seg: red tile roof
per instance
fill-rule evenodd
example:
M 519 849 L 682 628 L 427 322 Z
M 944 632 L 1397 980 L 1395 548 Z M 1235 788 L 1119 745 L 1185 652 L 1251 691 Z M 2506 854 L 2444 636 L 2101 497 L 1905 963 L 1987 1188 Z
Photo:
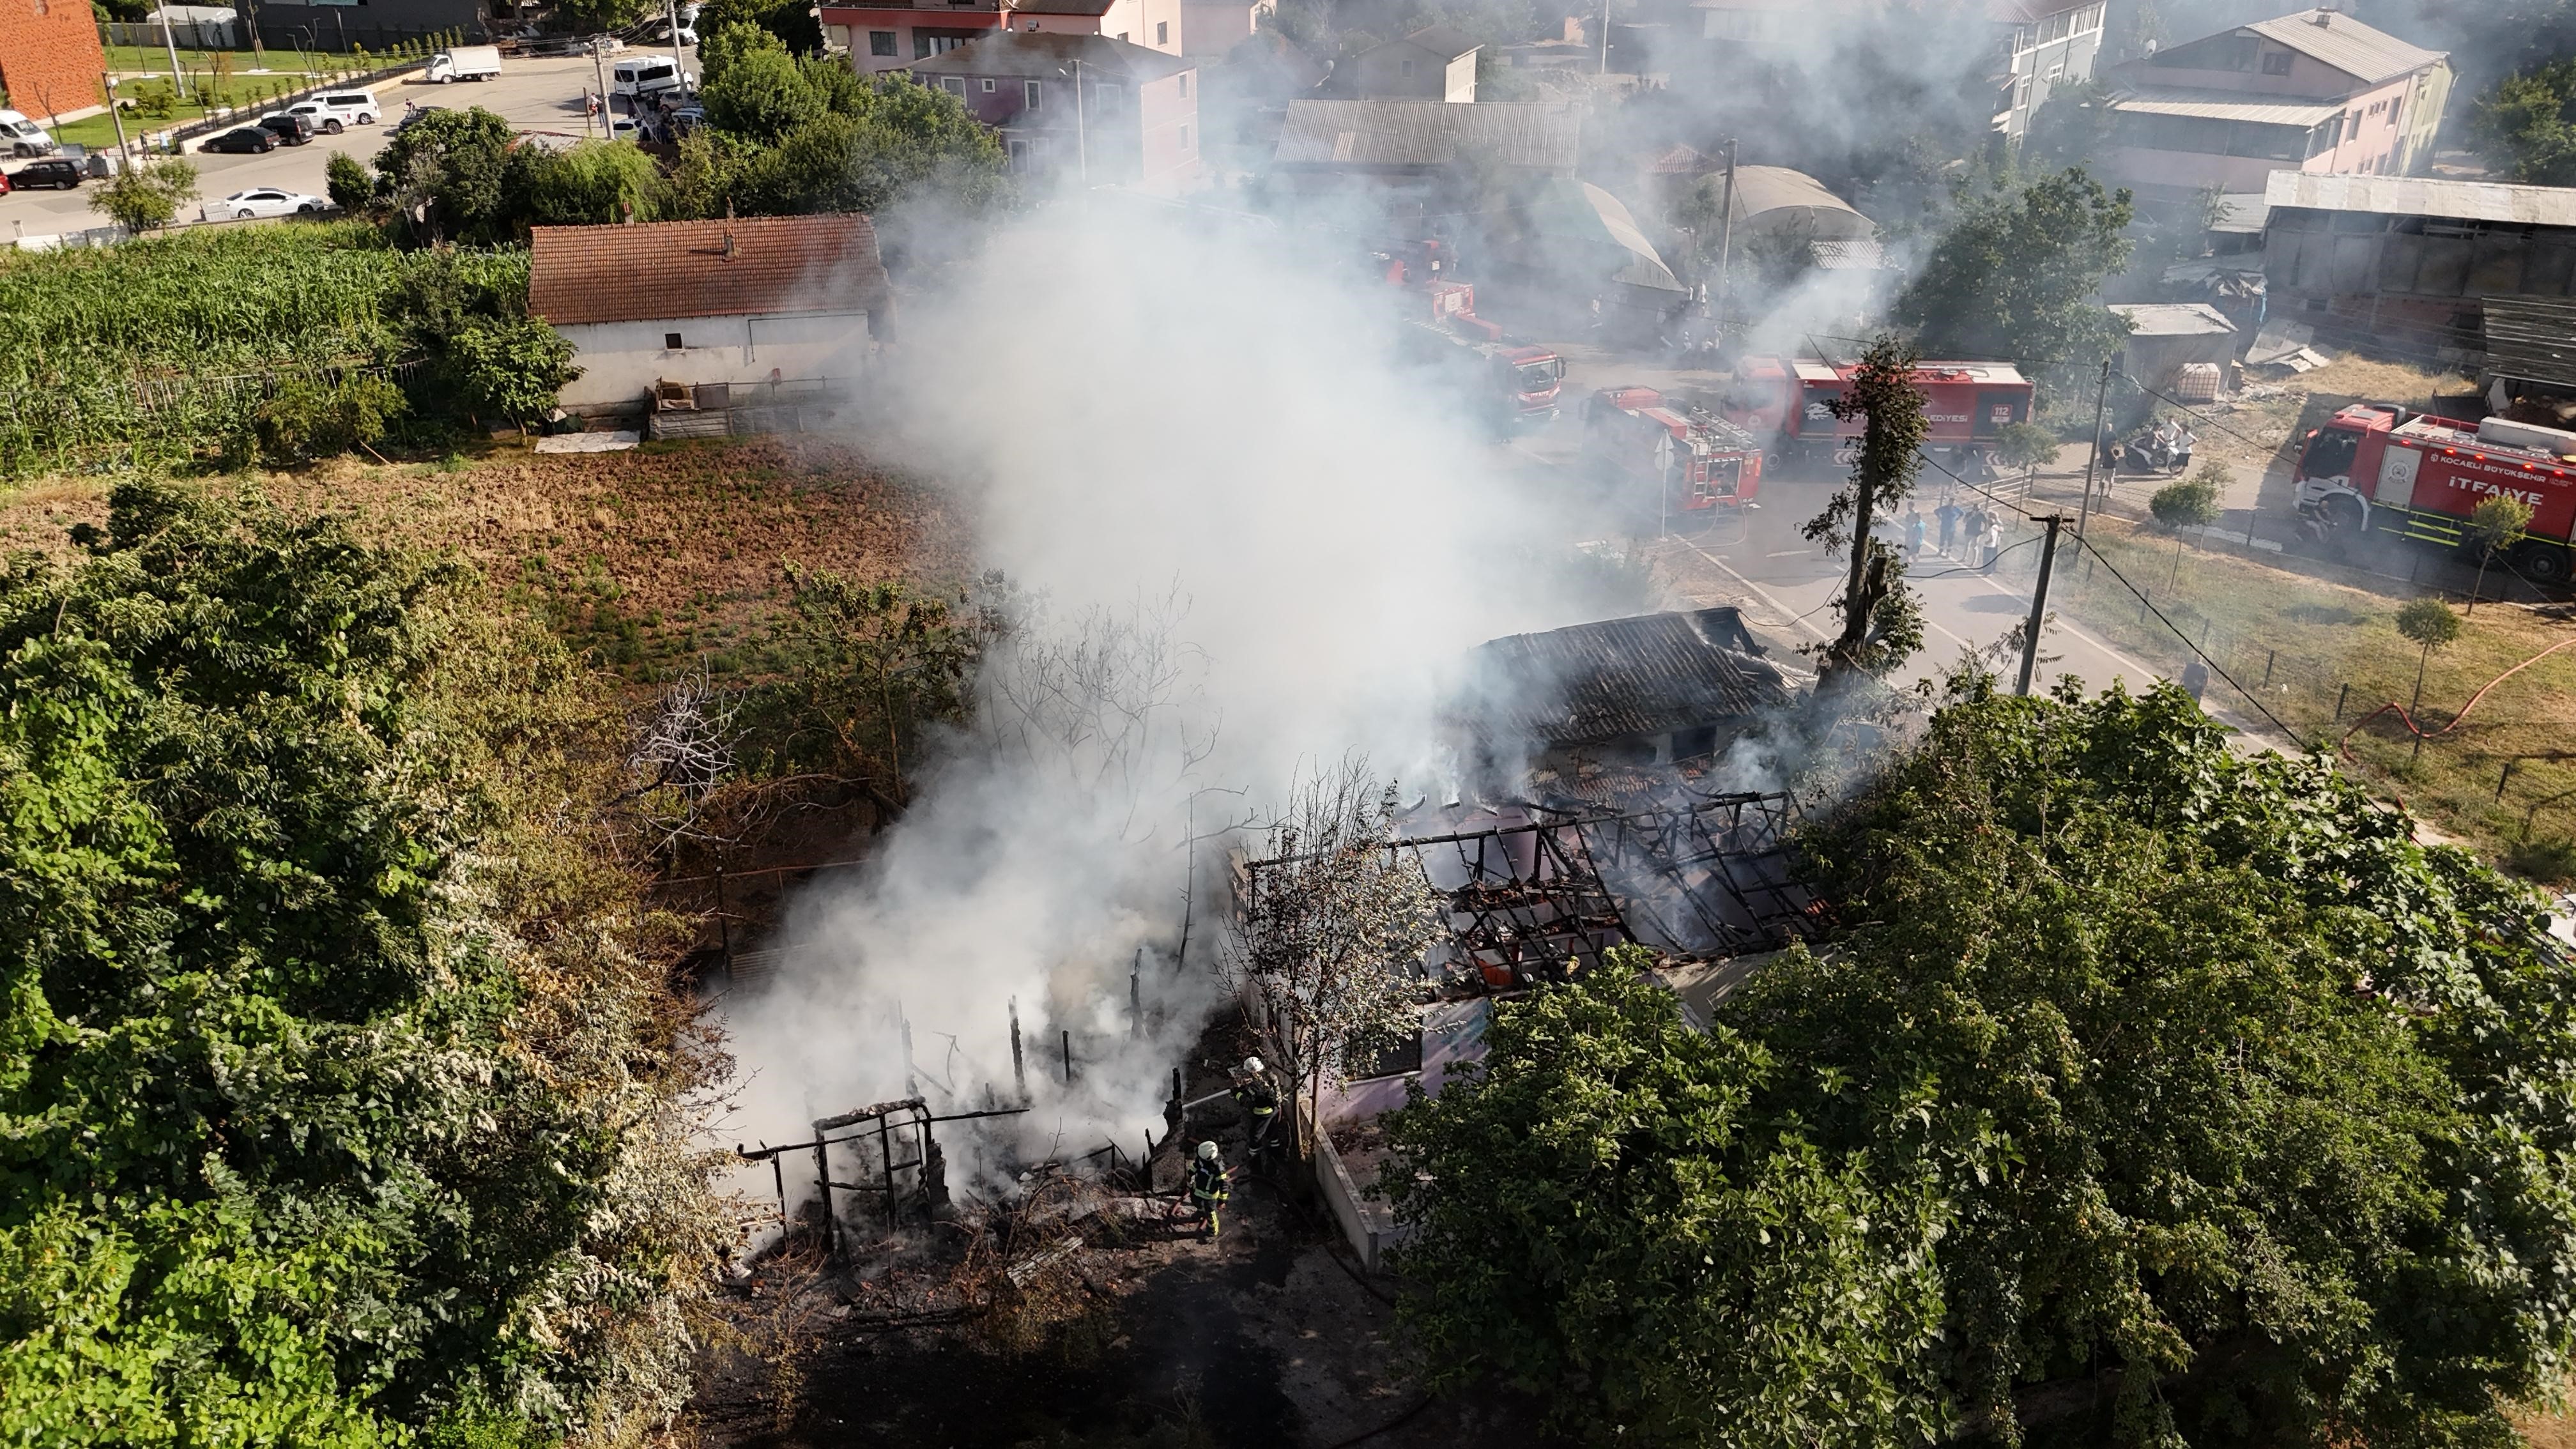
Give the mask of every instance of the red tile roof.
M 859 213 L 617 225 L 532 228 L 529 311 L 555 325 L 721 316 L 864 310 L 874 319 L 886 308 L 888 284 L 870 219 Z

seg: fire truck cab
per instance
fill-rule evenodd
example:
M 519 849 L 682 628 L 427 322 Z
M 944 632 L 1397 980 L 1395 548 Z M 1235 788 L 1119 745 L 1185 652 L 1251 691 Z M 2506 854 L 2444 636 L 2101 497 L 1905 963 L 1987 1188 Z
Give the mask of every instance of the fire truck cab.
M 2331 536 L 2379 533 L 2455 548 L 2467 543 L 2466 524 L 2477 504 L 2492 496 L 2518 497 L 2533 509 L 2526 537 L 2508 556 L 2514 568 L 2535 582 L 2560 583 L 2570 578 L 2570 523 L 2576 523 L 2576 433 L 2490 417 L 2476 424 L 2415 413 L 2399 404 L 2369 403 L 2348 406 L 2306 437 L 2294 475 L 2297 509 L 2312 525 Z
M 1728 421 L 1753 433 L 1774 461 L 1809 468 L 1849 467 L 1866 424 L 1865 418 L 1838 419 L 1829 405 L 1845 392 L 1856 366 L 1808 358 L 1751 355 L 1741 359 L 1720 410 Z M 1925 402 L 1930 429 L 1924 448 L 1950 468 L 1985 470 L 1997 436 L 2005 426 L 2030 420 L 2033 386 L 2014 366 L 2005 363 L 1925 361 L 1911 375 Z
M 1584 411 L 1584 450 L 1598 471 L 1614 479 L 1637 481 L 1661 492 L 1661 518 L 1691 532 L 1740 515 L 1739 509 L 1758 494 L 1762 472 L 1762 449 L 1751 434 L 1716 415 L 1641 385 L 1600 389 L 1587 400 Z
M 1522 423 L 1543 423 L 1555 418 L 1566 365 L 1558 354 L 1545 347 L 1508 344 L 1500 339 L 1500 329 L 1467 311 L 1450 311 L 1431 320 L 1408 319 L 1404 326 L 1408 351 L 1415 361 L 1434 370 L 1486 421 L 1506 429 Z

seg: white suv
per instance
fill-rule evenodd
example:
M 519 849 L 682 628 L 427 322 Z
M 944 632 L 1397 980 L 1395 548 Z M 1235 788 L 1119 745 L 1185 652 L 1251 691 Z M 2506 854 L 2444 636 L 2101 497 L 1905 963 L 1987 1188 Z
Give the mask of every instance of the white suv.
M 371 90 L 358 90 L 320 94 L 289 107 L 288 113 L 303 116 L 317 132 L 336 135 L 342 133 L 348 125 L 374 125 L 381 111 Z

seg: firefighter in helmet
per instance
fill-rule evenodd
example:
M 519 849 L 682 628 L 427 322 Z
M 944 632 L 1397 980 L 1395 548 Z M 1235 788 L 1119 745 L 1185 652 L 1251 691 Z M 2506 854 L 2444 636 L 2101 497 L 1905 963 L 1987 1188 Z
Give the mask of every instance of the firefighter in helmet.
M 1280 1095 L 1268 1078 L 1262 1061 L 1256 1056 L 1246 1058 L 1237 1072 L 1232 1094 L 1237 1103 L 1245 1111 L 1248 1133 L 1247 1157 L 1256 1158 L 1276 1148 L 1272 1138 L 1280 1103 Z
M 1219 1209 L 1229 1198 L 1228 1173 L 1222 1162 L 1218 1145 L 1213 1141 L 1203 1141 L 1198 1146 L 1188 1181 L 1190 1198 L 1201 1215 L 1203 1239 L 1214 1240 L 1220 1231 Z

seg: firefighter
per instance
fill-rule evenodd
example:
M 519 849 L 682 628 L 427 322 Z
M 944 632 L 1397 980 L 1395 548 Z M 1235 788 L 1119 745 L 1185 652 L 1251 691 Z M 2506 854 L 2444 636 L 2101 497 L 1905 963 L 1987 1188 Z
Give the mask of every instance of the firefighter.
M 1229 1199 L 1228 1173 L 1222 1163 L 1218 1146 L 1214 1141 L 1203 1141 L 1198 1146 L 1188 1182 L 1188 1189 L 1192 1202 L 1201 1214 L 1202 1238 L 1213 1241 L 1220 1230 L 1219 1208 Z
M 1232 1095 L 1246 1114 L 1248 1133 L 1247 1157 L 1256 1157 L 1275 1148 L 1272 1138 L 1280 1102 L 1279 1094 L 1268 1081 L 1264 1065 L 1258 1056 L 1245 1058 L 1238 1072 Z

